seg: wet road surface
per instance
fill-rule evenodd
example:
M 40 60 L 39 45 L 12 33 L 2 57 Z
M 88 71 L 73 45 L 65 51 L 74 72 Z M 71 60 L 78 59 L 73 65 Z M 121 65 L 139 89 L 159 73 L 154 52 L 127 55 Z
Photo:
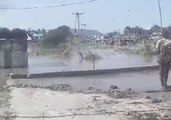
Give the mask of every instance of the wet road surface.
M 132 72 L 122 73 L 118 74 L 108 75 L 99 75 L 91 76 L 73 77 L 64 77 L 48 78 L 30 79 L 20 79 L 10 80 L 9 83 L 12 84 L 30 84 L 43 86 L 47 86 L 55 84 L 67 84 L 71 86 L 76 90 L 88 89 L 89 87 L 93 87 L 97 89 L 106 90 L 108 90 L 111 85 L 115 85 L 122 89 L 126 89 L 130 88 L 136 91 L 158 90 L 161 88 L 161 87 L 159 79 L 159 71 L 155 70 L 148 70 L 150 71 Z M 171 75 L 170 75 L 168 80 L 168 84 L 171 84 Z

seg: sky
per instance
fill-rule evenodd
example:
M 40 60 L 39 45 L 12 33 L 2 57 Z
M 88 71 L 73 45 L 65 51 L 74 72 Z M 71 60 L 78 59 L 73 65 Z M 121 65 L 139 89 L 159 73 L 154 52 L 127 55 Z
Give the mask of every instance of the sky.
M 43 8 L 27 10 L 6 10 L 0 9 L 0 26 L 4 27 L 13 28 L 22 28 L 26 29 L 30 28 L 35 29 L 41 28 L 50 29 L 58 28 L 56 27 L 63 25 L 67 25 L 74 29 L 76 23 L 75 16 L 71 14 L 74 12 L 85 12 L 80 18 L 81 23 L 87 24 L 87 29 L 94 29 L 104 33 L 123 30 L 125 26 L 139 26 L 147 29 L 156 24 L 160 24 L 159 17 L 158 3 L 157 0 L 99 0 L 94 2 L 79 5 L 69 6 L 54 8 Z M 25 7 L 40 6 L 53 5 L 69 3 L 83 1 L 87 0 L 0 0 L 0 7 Z M 163 15 L 163 25 L 166 26 L 171 25 L 171 9 L 170 4 L 171 6 L 171 0 L 161 0 L 162 11 Z

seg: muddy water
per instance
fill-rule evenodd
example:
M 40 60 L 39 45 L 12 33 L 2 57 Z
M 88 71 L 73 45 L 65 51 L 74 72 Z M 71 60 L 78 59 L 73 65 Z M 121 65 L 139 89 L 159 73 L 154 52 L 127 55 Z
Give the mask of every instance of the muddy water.
M 125 73 L 117 75 L 104 75 L 98 76 L 80 77 L 64 78 L 66 77 L 60 78 L 49 78 L 41 79 L 21 80 L 17 80 L 13 81 L 14 83 L 15 84 L 22 83 L 39 85 L 44 86 L 55 84 L 68 84 L 78 90 L 83 89 L 87 89 L 91 86 L 96 88 L 99 89 L 106 90 L 112 85 L 116 85 L 123 89 L 131 88 L 136 90 L 138 91 L 142 91 L 152 89 L 160 89 L 160 87 L 159 76 L 158 71 L 145 71 L 143 72 L 129 73 Z M 76 53 L 71 56 L 67 57 L 44 56 L 29 56 L 29 65 L 28 69 L 16 69 L 15 68 L 14 73 L 40 73 L 49 72 L 64 71 L 85 70 L 89 70 L 93 68 L 93 66 L 91 62 L 85 61 L 80 62 L 79 57 Z M 144 58 L 143 56 L 139 56 L 134 54 L 118 53 L 111 49 L 102 49 L 104 50 L 99 50 L 93 51 L 99 54 L 102 58 L 101 60 L 96 61 L 96 69 L 103 69 L 118 68 L 131 67 L 147 65 L 156 65 L 156 57 L 152 57 Z
M 71 56 L 67 57 L 63 57 L 47 56 L 29 56 L 29 66 L 28 70 L 25 70 L 25 72 L 34 73 L 55 72 L 58 71 L 66 71 L 85 70 L 92 70 L 93 68 L 93 62 L 89 61 L 80 61 L 79 57 L 77 53 L 76 53 Z M 156 57 L 145 57 L 137 55 L 122 53 L 115 52 L 114 50 L 110 49 L 104 49 L 102 50 L 95 50 L 94 52 L 101 56 L 102 59 L 96 61 L 95 64 L 95 68 L 98 69 L 105 69 L 120 68 L 131 67 L 147 65 L 153 65 L 157 64 L 156 61 Z M 15 70 L 13 71 L 17 72 L 19 71 Z M 22 72 L 24 71 L 22 70 L 21 70 Z

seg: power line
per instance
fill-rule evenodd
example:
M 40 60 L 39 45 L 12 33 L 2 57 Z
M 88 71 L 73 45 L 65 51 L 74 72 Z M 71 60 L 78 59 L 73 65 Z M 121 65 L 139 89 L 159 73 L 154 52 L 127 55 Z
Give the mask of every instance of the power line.
M 25 10 L 34 9 L 47 8 L 54 8 L 61 7 L 70 6 L 84 4 L 93 2 L 98 1 L 100 0 L 89 0 L 85 1 L 77 2 L 69 3 L 54 5 L 44 6 L 40 6 L 26 7 L 0 7 L 0 9 L 8 10 L 12 9 L 10 10 Z

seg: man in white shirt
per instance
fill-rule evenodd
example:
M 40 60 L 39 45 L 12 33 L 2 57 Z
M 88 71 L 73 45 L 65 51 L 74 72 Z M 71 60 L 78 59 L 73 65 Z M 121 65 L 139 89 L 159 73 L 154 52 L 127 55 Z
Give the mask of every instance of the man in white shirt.
M 169 71 L 171 60 L 171 41 L 167 39 L 163 38 L 159 40 L 158 39 L 156 46 L 157 49 L 159 54 L 159 57 L 158 61 L 160 69 L 160 78 L 161 84 L 163 89 L 167 89 L 167 83 Z

